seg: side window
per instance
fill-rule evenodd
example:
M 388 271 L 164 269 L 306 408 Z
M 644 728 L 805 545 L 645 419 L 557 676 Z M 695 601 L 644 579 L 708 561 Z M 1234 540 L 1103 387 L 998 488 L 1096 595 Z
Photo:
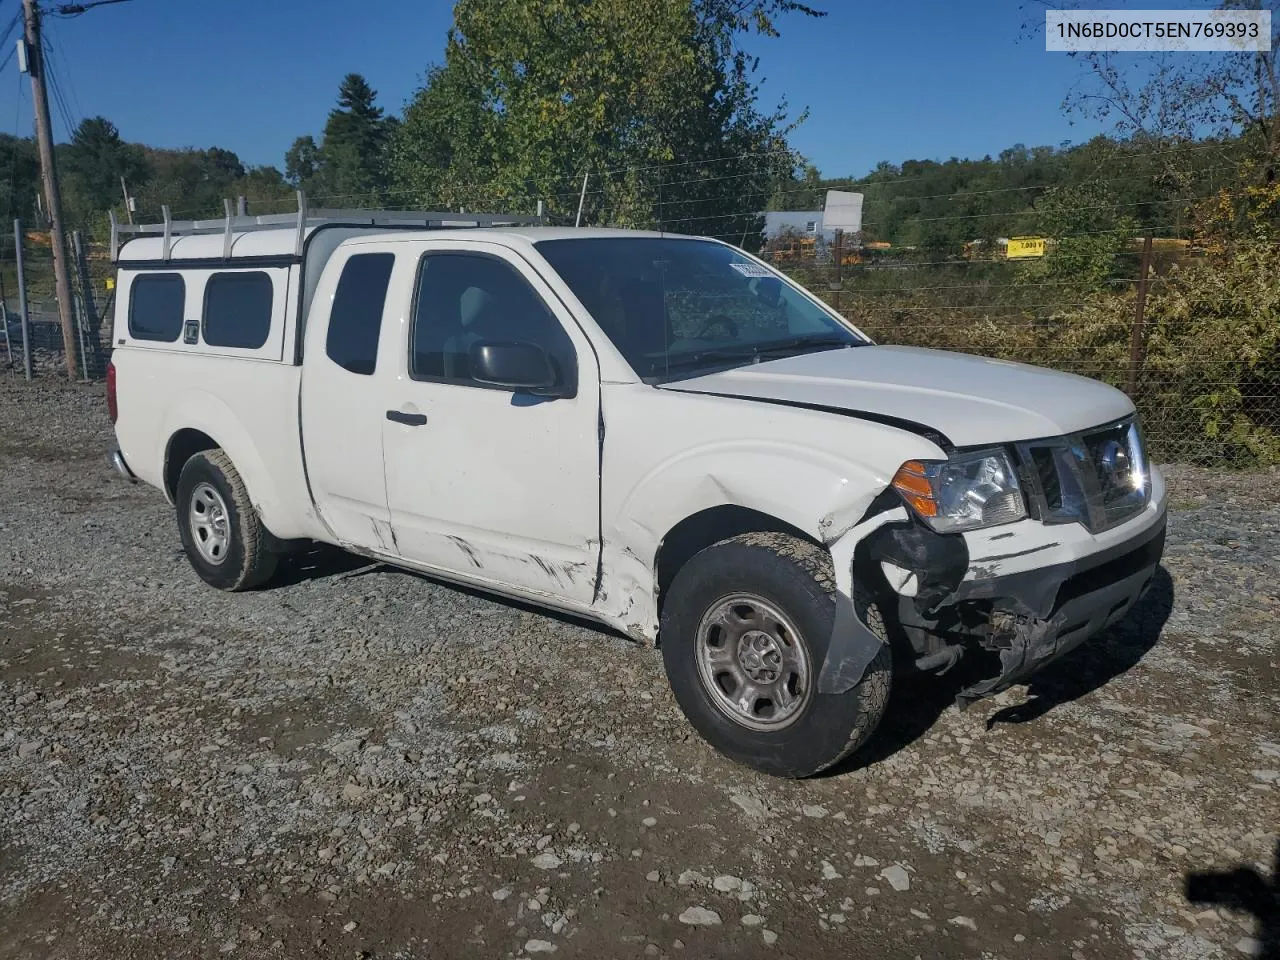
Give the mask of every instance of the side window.
M 344 265 L 333 301 L 326 342 L 326 354 L 336 363 L 352 373 L 368 375 L 374 374 L 384 306 L 395 256 L 390 253 L 355 254 Z
M 266 342 L 270 332 L 273 295 L 273 286 L 269 275 L 260 271 L 248 272 L 226 272 L 213 274 L 207 281 L 204 299 L 203 334 L 205 343 L 214 346 L 250 349 L 260 349 Z
M 130 336 L 136 339 L 163 342 L 176 342 L 182 332 L 185 307 L 185 281 L 179 273 L 138 274 L 131 284 L 128 323 Z
M 471 377 L 470 352 L 472 345 L 483 341 L 532 343 L 546 351 L 561 385 L 576 387 L 576 357 L 571 340 L 541 298 L 514 268 L 498 259 L 483 255 L 459 253 L 428 253 L 420 265 L 410 348 L 410 375 L 414 378 L 485 387 Z

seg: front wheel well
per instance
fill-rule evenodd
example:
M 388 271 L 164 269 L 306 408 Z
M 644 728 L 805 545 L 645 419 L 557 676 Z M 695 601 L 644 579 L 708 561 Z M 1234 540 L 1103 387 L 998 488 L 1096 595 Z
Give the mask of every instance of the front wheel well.
M 655 564 L 659 611 L 672 583 L 680 569 L 696 554 L 715 543 L 746 533 L 763 532 L 786 533 L 821 547 L 819 542 L 799 528 L 766 513 L 735 505 L 722 505 L 701 511 L 682 520 L 664 536 L 659 546 Z
M 197 453 L 218 448 L 219 444 L 205 433 L 192 428 L 185 428 L 178 431 L 170 438 L 166 450 L 164 469 L 164 489 L 171 502 L 176 500 L 177 485 L 183 468 L 189 459 Z

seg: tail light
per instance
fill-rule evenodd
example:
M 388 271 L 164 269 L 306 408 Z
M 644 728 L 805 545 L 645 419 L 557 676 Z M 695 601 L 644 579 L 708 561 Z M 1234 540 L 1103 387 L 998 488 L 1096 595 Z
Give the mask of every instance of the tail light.
M 113 362 L 109 362 L 106 371 L 106 397 L 109 416 L 113 426 L 116 422 L 118 417 L 117 389 L 116 370 Z

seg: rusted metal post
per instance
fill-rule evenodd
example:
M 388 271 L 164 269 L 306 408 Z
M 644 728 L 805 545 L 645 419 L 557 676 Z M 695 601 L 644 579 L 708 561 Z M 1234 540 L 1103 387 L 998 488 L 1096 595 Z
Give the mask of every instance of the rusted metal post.
M 1139 373 L 1144 359 L 1145 343 L 1145 308 L 1153 238 L 1149 232 L 1144 238 L 1140 264 L 1140 274 L 1137 285 L 1134 319 L 1131 334 L 1129 366 L 1126 381 L 1126 393 L 1132 397 L 1136 391 Z
M 23 250 L 24 233 L 20 219 L 14 219 L 15 250 L 20 316 L 20 327 L 23 343 L 23 357 L 25 378 L 29 381 L 33 379 L 33 363 L 28 300 L 25 280 Z
M 834 306 L 837 312 L 841 311 L 842 266 L 843 254 L 843 229 L 836 229 L 834 240 L 835 273 L 834 294 Z

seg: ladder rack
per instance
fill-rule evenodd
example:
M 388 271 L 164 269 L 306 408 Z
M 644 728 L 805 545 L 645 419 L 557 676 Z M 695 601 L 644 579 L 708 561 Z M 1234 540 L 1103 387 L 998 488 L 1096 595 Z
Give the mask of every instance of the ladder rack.
M 112 262 L 118 262 L 120 246 L 134 236 L 158 236 L 163 239 L 161 260 L 170 260 L 172 239 L 183 236 L 221 234 L 223 238 L 223 257 L 231 260 L 232 246 L 236 235 L 255 231 L 291 228 L 295 230 L 294 254 L 301 258 L 308 231 L 324 225 L 410 227 L 437 229 L 543 225 L 544 217 L 537 216 L 436 211 L 398 211 L 355 209 L 309 209 L 304 191 L 297 192 L 298 210 L 293 213 L 254 216 L 248 213 L 244 196 L 239 198 L 233 208 L 232 200 L 224 200 L 225 215 L 221 218 L 200 220 L 173 220 L 168 205 L 162 206 L 163 222 L 156 224 L 121 224 L 110 211 L 111 240 L 110 253 Z

